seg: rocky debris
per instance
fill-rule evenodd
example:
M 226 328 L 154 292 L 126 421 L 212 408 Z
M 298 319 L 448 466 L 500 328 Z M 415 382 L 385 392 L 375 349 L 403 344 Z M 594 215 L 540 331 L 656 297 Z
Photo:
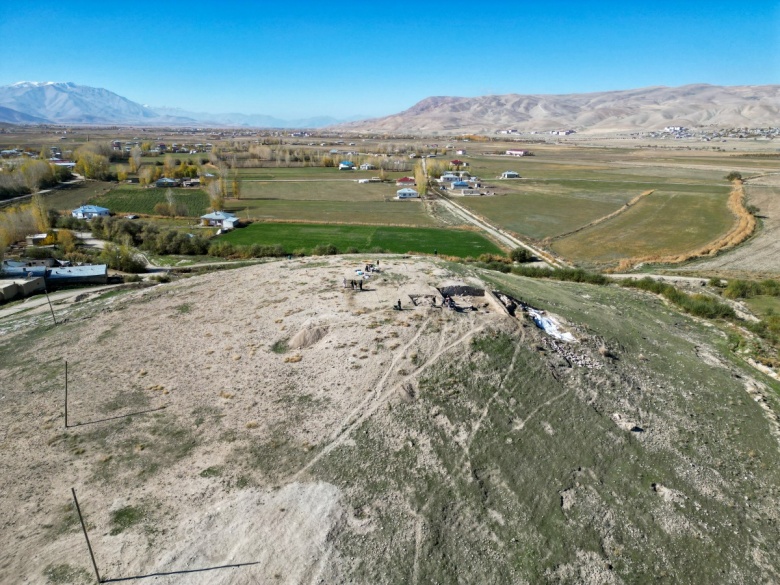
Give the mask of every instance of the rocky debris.
M 541 344 L 548 349 L 559 354 L 566 359 L 569 364 L 594 370 L 600 370 L 604 367 L 603 363 L 594 359 L 583 352 L 578 352 L 573 346 L 550 337 L 544 336 L 541 340 Z

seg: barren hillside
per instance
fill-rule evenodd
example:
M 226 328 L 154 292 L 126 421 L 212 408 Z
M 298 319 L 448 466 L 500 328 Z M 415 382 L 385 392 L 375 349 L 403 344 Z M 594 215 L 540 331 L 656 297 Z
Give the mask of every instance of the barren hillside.
M 47 307 L 0 319 L 0 583 L 90 583 L 92 567 L 69 490 L 75 487 L 103 579 L 156 575 L 154 583 L 635 583 L 658 579 L 676 583 L 752 583 L 780 581 L 777 547 L 780 516 L 780 460 L 777 385 L 724 354 L 724 340 L 714 328 L 680 315 L 654 297 L 617 288 L 536 281 L 424 259 L 385 256 L 361 291 L 343 287 L 369 259 L 358 257 L 309 258 L 275 262 L 200 276 L 146 289 L 109 293 L 54 307 L 62 324 L 52 327 Z M 68 429 L 64 417 L 64 360 L 69 366 Z M 458 309 L 441 308 L 442 293 L 451 295 Z M 509 297 L 546 312 L 535 315 Z
M 660 130 L 667 126 L 763 127 L 780 125 L 780 86 L 720 86 L 696 84 L 677 87 L 658 87 L 580 94 L 552 95 L 495 95 L 475 97 L 430 97 L 399 114 L 340 125 L 334 128 L 345 131 L 387 133 L 493 133 L 500 130 L 538 131 L 572 129 L 579 131 L 610 132 L 617 131 Z

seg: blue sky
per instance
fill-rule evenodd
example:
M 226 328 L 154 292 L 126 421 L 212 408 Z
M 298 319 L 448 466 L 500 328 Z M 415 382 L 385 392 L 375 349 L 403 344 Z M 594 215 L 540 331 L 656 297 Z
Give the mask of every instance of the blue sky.
M 694 83 L 731 85 L 780 83 L 780 2 L 752 0 L 746 2 L 590 1 L 409 2 L 353 3 L 297 0 L 292 2 L 187 1 L 141 2 L 76 1 L 55 3 L 32 0 L 25 2 L 0 1 L 0 39 L 4 54 L 0 61 L 0 86 L 19 81 L 68 81 L 105 88 L 140 103 L 216 113 L 235 112 L 293 118 L 326 115 L 338 117 L 387 115 L 406 109 L 425 97 L 436 95 L 471 96 L 510 93 L 572 93 Z

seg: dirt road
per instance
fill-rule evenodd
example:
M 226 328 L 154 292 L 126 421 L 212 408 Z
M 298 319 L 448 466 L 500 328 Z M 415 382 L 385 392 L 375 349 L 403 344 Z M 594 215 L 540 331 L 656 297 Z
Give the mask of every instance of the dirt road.
M 23 302 L 0 310 L 0 319 L 27 311 L 31 314 L 49 310 L 47 295 L 37 295 L 28 299 Z M 61 304 L 66 302 L 70 302 L 78 296 L 86 294 L 90 295 L 114 288 L 121 285 L 104 285 L 102 286 L 74 289 L 52 293 L 48 295 L 53 305 Z
M 511 249 L 520 247 L 526 249 L 536 256 L 544 261 L 549 267 L 559 268 L 568 266 L 566 263 L 535 247 L 522 241 L 497 227 L 496 227 L 481 219 L 437 189 L 432 190 L 438 195 L 439 199 L 449 212 L 467 223 L 475 226 L 487 233 L 490 237 L 504 246 Z

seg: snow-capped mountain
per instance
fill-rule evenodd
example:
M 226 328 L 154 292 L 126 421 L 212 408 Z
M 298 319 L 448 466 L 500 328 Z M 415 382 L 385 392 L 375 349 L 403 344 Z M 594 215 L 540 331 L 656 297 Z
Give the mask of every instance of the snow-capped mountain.
M 0 105 L 25 115 L 56 123 L 115 124 L 147 122 L 152 123 L 161 116 L 154 111 L 105 89 L 78 85 L 71 82 L 33 82 L 26 81 L 0 87 Z
M 69 82 L 42 82 L 24 81 L 0 87 L 0 122 L 40 124 L 40 123 L 114 125 L 223 126 L 242 126 L 276 128 L 315 128 L 347 121 L 326 117 L 321 117 L 293 120 L 285 120 L 266 115 L 233 113 L 221 114 L 188 111 L 177 108 L 163 107 L 157 108 L 139 104 L 106 89 L 84 86 Z

